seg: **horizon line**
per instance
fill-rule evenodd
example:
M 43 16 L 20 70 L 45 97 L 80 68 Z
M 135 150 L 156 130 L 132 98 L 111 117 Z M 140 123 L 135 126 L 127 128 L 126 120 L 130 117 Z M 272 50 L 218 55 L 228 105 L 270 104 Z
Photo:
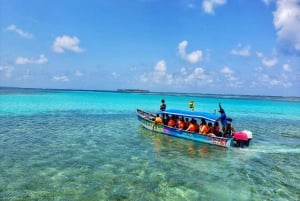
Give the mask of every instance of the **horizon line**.
M 4 86 L 0 86 L 0 88 L 15 89 L 26 89 L 47 90 L 51 90 L 72 91 L 86 91 L 105 92 L 109 92 L 130 93 L 144 93 L 155 94 L 180 95 L 195 96 L 199 95 L 213 97 L 218 97 L 222 96 L 222 98 L 231 98 L 227 96 L 240 97 L 259 97 L 264 98 L 262 97 L 285 98 L 300 98 L 300 96 L 290 96 L 270 95 L 264 95 L 236 94 L 220 94 L 212 93 L 186 92 L 168 92 L 156 91 L 152 91 L 145 89 L 129 89 L 131 88 L 125 89 L 117 89 L 113 90 L 103 89 L 88 89 L 60 88 L 49 88 L 29 87 L 18 87 Z

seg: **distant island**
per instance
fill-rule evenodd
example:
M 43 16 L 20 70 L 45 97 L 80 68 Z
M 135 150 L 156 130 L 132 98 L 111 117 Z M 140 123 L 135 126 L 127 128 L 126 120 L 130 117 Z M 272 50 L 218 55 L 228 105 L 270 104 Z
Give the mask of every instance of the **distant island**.
M 142 93 L 146 93 L 151 92 L 149 90 L 135 89 L 117 89 L 118 92 L 129 92 Z

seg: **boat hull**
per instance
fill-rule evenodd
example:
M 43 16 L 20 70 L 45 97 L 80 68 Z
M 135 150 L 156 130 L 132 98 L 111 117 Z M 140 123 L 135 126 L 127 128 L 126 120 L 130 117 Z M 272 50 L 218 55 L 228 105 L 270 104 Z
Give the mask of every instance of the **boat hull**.
M 214 137 L 209 136 L 183 130 L 179 130 L 179 129 L 162 124 L 155 124 L 153 120 L 155 116 L 153 114 L 139 110 L 137 110 L 137 116 L 139 121 L 143 127 L 149 130 L 159 133 L 167 135 L 185 139 L 196 141 L 209 144 L 225 147 L 230 147 L 232 142 L 232 138 Z

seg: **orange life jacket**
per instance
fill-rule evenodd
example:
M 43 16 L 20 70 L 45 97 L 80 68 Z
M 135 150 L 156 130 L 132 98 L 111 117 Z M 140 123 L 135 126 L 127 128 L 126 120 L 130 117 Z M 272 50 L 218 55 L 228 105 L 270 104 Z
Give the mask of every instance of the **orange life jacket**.
M 162 121 L 161 117 L 156 117 L 155 119 L 155 123 L 162 123 Z
M 220 127 L 219 126 L 215 126 L 214 128 L 213 126 L 213 130 L 216 132 L 219 132 L 220 131 Z
M 172 119 L 171 118 L 168 122 L 168 126 L 173 126 L 171 127 L 175 126 L 175 121 Z
M 177 124 L 179 129 L 183 129 L 184 127 L 184 122 L 180 120 L 179 119 L 177 123 L 179 124 Z
M 196 129 L 195 125 L 192 123 L 190 123 L 189 127 L 189 131 L 194 132 Z
M 207 133 L 206 131 L 207 134 L 212 133 L 213 133 L 213 128 L 208 126 L 207 129 Z
M 200 131 L 201 134 L 206 134 L 208 130 L 208 126 L 206 125 L 202 125 Z

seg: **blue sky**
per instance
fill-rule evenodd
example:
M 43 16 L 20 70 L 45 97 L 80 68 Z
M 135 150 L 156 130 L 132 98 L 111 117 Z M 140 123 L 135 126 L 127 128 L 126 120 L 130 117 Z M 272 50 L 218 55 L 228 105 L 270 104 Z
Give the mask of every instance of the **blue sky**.
M 146 89 L 159 92 L 173 92 L 235 94 L 292 96 L 300 96 L 300 0 L 108 0 L 71 0 L 57 1 L 35 0 L 0 0 L 0 86 L 109 90 L 124 88 Z

